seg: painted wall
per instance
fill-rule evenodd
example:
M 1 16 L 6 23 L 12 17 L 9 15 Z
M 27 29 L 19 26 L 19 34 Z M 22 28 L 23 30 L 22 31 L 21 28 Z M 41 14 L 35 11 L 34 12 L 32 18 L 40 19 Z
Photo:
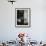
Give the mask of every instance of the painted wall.
M 24 32 L 30 34 L 31 39 L 39 41 L 42 40 L 46 40 L 46 15 L 45 11 L 46 11 L 44 6 L 46 5 L 44 4 L 43 0 L 17 0 L 13 5 L 9 2 L 6 0 L 0 0 L 0 41 L 5 40 L 5 41 L 8 40 L 15 40 L 19 32 Z M 29 28 L 16 28 L 15 25 L 15 8 L 31 8 L 31 27 Z

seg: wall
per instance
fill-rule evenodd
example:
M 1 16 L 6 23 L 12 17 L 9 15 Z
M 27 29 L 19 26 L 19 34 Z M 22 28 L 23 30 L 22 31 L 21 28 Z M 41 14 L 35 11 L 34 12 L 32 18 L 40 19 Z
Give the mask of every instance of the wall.
M 45 13 L 44 15 L 45 12 L 43 7 L 45 4 L 44 5 L 42 0 L 17 0 L 14 4 L 13 6 L 10 2 L 9 2 L 6 0 L 0 0 L 0 41 L 5 40 L 5 41 L 8 40 L 15 40 L 19 32 L 24 32 L 30 34 L 31 39 L 39 41 L 42 40 L 46 40 L 46 36 L 45 38 L 46 32 L 45 34 L 46 30 L 45 32 L 46 28 L 45 29 L 46 26 L 46 20 L 45 22 L 46 18 L 45 14 L 46 15 Z M 31 8 L 31 27 L 29 28 L 16 28 L 15 25 L 15 8 Z

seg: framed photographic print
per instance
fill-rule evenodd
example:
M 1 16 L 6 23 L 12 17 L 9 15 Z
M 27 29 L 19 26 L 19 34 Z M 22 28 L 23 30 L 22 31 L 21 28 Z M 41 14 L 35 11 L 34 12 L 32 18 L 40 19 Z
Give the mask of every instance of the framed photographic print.
M 30 8 L 16 8 L 15 11 L 15 26 L 18 27 L 30 27 L 31 25 L 31 12 Z

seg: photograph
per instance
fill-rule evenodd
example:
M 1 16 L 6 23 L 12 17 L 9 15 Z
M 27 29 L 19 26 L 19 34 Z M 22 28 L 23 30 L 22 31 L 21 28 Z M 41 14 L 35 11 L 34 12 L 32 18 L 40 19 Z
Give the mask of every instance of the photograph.
M 30 14 L 30 8 L 16 8 L 15 11 L 16 15 L 15 13 L 15 18 L 16 22 L 15 20 L 15 26 L 18 27 L 30 27 L 31 22 L 30 24 L 31 20 L 31 14 L 30 16 L 31 12 Z
M 0 0 L 0 46 L 46 46 L 46 0 Z

